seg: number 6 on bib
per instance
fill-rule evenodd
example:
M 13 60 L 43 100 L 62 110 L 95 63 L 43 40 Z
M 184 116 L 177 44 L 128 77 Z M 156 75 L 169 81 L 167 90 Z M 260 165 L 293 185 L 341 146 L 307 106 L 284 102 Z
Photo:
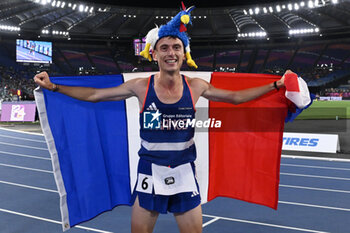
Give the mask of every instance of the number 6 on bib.
M 138 175 L 138 179 L 137 184 L 136 191 L 141 192 L 152 194 L 153 186 L 153 181 L 152 176 L 139 173 Z

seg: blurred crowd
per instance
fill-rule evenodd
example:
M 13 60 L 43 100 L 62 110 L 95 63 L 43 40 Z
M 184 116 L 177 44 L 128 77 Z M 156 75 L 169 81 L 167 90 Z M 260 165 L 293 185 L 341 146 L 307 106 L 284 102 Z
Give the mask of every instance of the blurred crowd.
M 32 100 L 34 100 L 33 90 L 37 87 L 33 80 L 34 75 L 39 72 L 43 70 L 47 71 L 52 76 L 56 74 L 54 70 L 50 70 L 50 67 L 45 67 L 45 69 L 42 67 L 28 66 L 21 69 L 10 67 L 0 66 L 0 102 L 5 101 Z M 336 75 L 332 76 L 332 72 L 339 70 L 335 67 L 332 67 L 332 69 L 320 67 L 315 67 L 317 68 L 311 70 L 307 70 L 303 69 L 293 70 L 307 82 L 318 80 L 320 80 L 324 77 L 328 76 L 333 80 L 337 79 Z M 335 88 L 327 88 L 325 87 L 321 90 L 317 89 L 317 95 L 322 96 L 338 96 L 347 98 L 350 97 L 350 92 L 349 87 Z M 75 75 L 100 75 L 105 74 L 98 72 L 94 69 L 91 70 L 85 69 L 84 70 L 80 69 Z M 267 73 L 281 75 L 286 71 L 278 67 L 274 67 L 270 69 L 266 69 L 263 73 Z M 20 90 L 20 96 L 18 96 L 18 90 Z M 58 77 L 61 75 L 57 73 Z M 104 73 L 108 75 L 108 72 Z
M 320 96 L 325 96 L 336 97 L 340 97 L 349 98 L 350 96 L 350 88 L 348 87 L 345 87 L 341 88 L 327 88 L 323 90 L 320 92 Z
M 12 67 L 6 67 L 0 66 L 0 101 L 6 101 L 29 100 L 34 100 L 33 91 L 36 87 L 36 85 L 33 80 L 33 77 L 36 73 L 36 71 L 31 69 L 25 70 L 16 70 Z M 18 98 L 18 90 L 20 90 L 21 95 Z

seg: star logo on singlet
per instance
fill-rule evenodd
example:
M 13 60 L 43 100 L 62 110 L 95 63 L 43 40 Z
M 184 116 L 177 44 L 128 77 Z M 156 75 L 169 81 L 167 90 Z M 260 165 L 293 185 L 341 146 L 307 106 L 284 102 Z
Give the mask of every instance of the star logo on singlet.
M 146 129 L 160 129 L 161 127 L 161 114 L 158 109 L 155 111 L 144 111 L 143 116 L 143 128 Z
M 153 117 L 151 121 L 152 122 L 155 120 L 159 119 L 160 115 L 161 117 L 161 112 L 160 114 L 158 109 L 155 113 L 151 113 Z

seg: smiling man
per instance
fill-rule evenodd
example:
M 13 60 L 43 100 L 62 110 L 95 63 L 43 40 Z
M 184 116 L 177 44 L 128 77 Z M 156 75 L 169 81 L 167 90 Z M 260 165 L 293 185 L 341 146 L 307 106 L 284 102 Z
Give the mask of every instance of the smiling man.
M 140 110 L 140 128 L 141 146 L 139 152 L 138 179 L 132 197 L 132 212 L 131 229 L 132 233 L 152 232 L 159 214 L 169 212 L 173 213 L 177 222 L 180 232 L 202 232 L 202 217 L 201 200 L 197 181 L 195 177 L 195 167 L 194 162 L 197 156 L 194 140 L 194 127 L 188 127 L 183 129 L 173 128 L 154 128 L 152 124 L 144 125 L 148 113 L 150 113 L 150 123 L 160 119 L 160 113 L 169 116 L 185 116 L 188 121 L 194 119 L 196 103 L 201 95 L 210 100 L 238 104 L 252 100 L 271 91 L 284 86 L 284 75 L 279 81 L 263 86 L 237 91 L 233 91 L 216 88 L 204 80 L 197 78 L 191 78 L 181 75 L 180 70 L 184 61 L 191 66 L 197 67 L 190 55 L 188 37 L 183 35 L 183 21 L 190 22 L 183 14 L 189 15 L 189 9 L 184 9 L 172 21 L 153 31 L 153 37 L 148 39 L 148 45 L 146 49 L 152 49 L 152 58 L 147 50 L 144 54 L 147 59 L 157 61 L 159 68 L 159 72 L 147 78 L 136 78 L 128 81 L 117 87 L 99 89 L 86 87 L 77 87 L 58 85 L 51 82 L 47 73 L 43 72 L 34 76 L 34 81 L 41 87 L 67 95 L 80 100 L 93 102 L 106 101 L 120 101 L 134 96 L 138 99 Z M 163 26 L 171 25 L 170 29 L 164 30 Z

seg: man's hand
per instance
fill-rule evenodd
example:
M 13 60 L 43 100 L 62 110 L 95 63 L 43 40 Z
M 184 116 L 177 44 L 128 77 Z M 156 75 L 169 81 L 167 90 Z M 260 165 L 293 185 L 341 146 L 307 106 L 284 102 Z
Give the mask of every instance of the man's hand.
M 284 81 L 285 79 L 285 75 L 291 73 L 295 73 L 290 70 L 287 70 L 284 74 L 281 79 L 276 82 L 278 83 L 276 83 L 278 88 L 284 87 L 285 85 Z
M 49 76 L 46 71 L 42 72 L 34 76 L 34 82 L 43 88 L 50 90 L 53 90 L 54 86 L 54 85 L 50 80 Z

